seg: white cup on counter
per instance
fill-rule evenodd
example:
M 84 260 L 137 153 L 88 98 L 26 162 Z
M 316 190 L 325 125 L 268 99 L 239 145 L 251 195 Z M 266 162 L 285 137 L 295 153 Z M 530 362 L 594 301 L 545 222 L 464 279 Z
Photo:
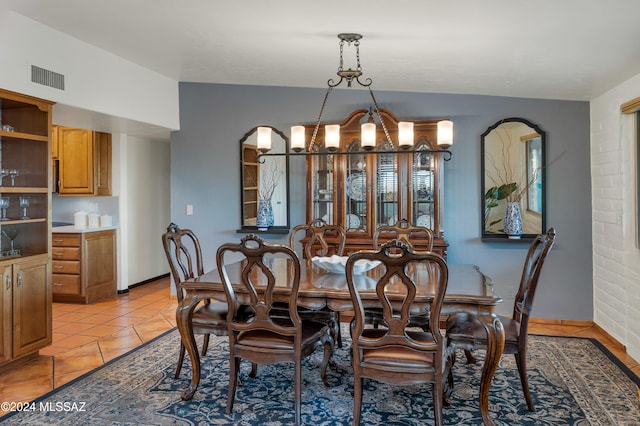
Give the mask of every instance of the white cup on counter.
M 83 211 L 79 211 L 79 212 L 74 213 L 74 225 L 75 229 L 83 229 L 87 228 L 88 224 L 88 217 L 87 213 Z
M 88 224 L 89 228 L 98 228 L 100 225 L 100 215 L 97 213 L 89 213 L 88 216 Z

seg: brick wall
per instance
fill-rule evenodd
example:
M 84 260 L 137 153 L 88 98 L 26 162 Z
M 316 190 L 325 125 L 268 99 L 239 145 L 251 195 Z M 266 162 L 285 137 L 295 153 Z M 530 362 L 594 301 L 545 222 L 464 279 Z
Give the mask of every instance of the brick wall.
M 636 152 L 635 143 L 635 116 L 620 113 L 620 104 L 640 96 L 640 74 L 590 101 L 591 129 L 591 155 L 592 187 L 594 322 L 625 345 L 629 354 L 636 359 L 640 359 L 640 283 L 640 251 L 637 246 L 635 163 Z

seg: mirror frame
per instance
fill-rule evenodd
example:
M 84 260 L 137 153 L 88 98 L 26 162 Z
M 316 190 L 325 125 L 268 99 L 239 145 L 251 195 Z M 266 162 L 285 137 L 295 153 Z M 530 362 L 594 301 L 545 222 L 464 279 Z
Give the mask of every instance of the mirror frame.
M 289 138 L 281 131 L 273 126 L 265 125 L 261 125 L 253 128 L 246 133 L 240 140 L 240 221 L 241 227 L 235 232 L 240 233 L 252 233 L 275 234 L 288 234 L 290 227 L 290 191 L 289 168 Z M 258 127 L 270 127 L 272 131 L 283 139 L 284 143 L 285 177 L 286 175 L 286 225 L 272 226 L 266 231 L 259 231 L 257 226 L 245 225 L 244 221 L 245 211 L 244 166 L 243 149 L 243 145 L 252 135 L 257 134 Z M 274 149 L 271 153 L 280 152 Z
M 511 239 L 504 233 L 487 232 L 485 228 L 486 200 L 485 201 L 486 183 L 485 150 L 486 138 L 490 133 L 504 123 L 514 122 L 518 122 L 530 127 L 533 133 L 537 133 L 540 137 L 541 147 L 539 175 L 541 179 L 541 218 L 541 225 L 540 234 L 544 233 L 546 228 L 546 139 L 545 132 L 537 125 L 523 118 L 515 117 L 511 117 L 500 120 L 488 128 L 481 136 L 481 212 L 480 216 L 481 220 L 481 240 L 487 242 L 531 242 L 539 233 L 523 233 L 519 239 Z M 522 197 L 524 198 L 529 196 L 529 191 Z

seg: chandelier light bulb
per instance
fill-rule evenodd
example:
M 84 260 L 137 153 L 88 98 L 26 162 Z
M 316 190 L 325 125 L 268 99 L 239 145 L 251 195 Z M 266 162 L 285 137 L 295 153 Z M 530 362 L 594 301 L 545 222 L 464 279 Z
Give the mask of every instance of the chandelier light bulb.
M 453 122 L 449 120 L 442 120 L 437 123 L 437 141 L 439 147 L 446 148 L 450 147 L 453 143 Z
M 407 149 L 413 147 L 414 143 L 414 130 L 413 132 L 414 122 L 398 122 L 398 140 L 400 148 Z
M 366 150 L 370 150 L 374 148 L 376 144 L 376 124 L 372 122 L 368 122 L 361 125 L 361 147 Z
M 340 125 L 325 125 L 325 148 L 329 151 L 335 151 L 339 148 L 340 140 Z
M 272 129 L 269 127 L 257 127 L 257 149 L 264 153 L 268 152 L 271 148 L 271 135 Z
M 305 139 L 305 130 L 304 126 L 298 125 L 291 127 L 291 149 L 295 152 L 299 152 L 304 150 L 306 142 Z

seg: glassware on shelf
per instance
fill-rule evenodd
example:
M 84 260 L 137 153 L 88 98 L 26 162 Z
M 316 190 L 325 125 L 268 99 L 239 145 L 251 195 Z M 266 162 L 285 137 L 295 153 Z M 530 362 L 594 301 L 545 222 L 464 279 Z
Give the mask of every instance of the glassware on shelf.
M 2 252 L 3 257 L 4 256 L 12 256 L 19 255 L 21 250 L 15 249 L 14 245 L 14 241 L 16 238 L 19 232 L 17 228 L 8 228 L 10 229 L 2 230 L 2 235 L 3 235 L 8 239 L 10 240 L 10 250 L 7 252 Z
M 27 215 L 27 209 L 30 205 L 30 198 L 25 196 L 21 196 L 19 200 L 20 200 L 20 207 L 23 208 L 23 215 L 20 219 L 30 219 Z
M 0 217 L 0 221 L 6 221 L 10 220 L 10 219 L 6 217 L 6 211 L 9 206 L 10 202 L 10 198 L 8 197 L 0 197 L 0 208 L 2 211 L 2 216 Z
M 0 186 L 4 185 L 2 181 L 4 177 L 9 175 L 9 171 L 8 170 L 3 168 L 4 169 L 0 169 Z
M 11 179 L 11 186 L 15 186 L 15 178 L 20 175 L 20 174 L 19 170 L 15 169 L 10 169 L 9 171 L 9 175 Z

